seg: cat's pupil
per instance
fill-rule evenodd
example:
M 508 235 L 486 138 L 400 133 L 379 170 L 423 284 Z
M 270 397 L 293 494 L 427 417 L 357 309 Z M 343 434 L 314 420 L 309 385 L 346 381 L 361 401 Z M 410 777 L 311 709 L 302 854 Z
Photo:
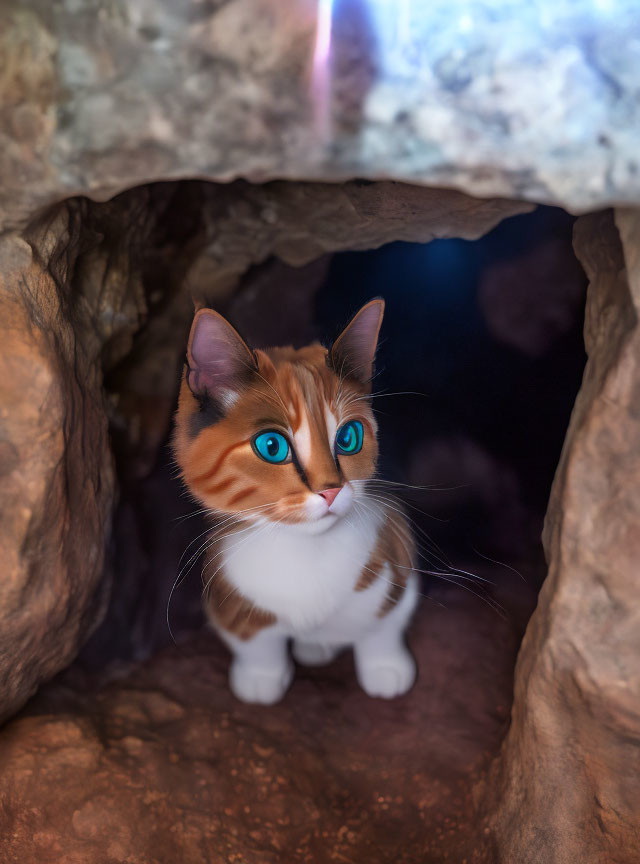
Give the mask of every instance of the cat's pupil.
M 274 437 L 272 436 L 267 439 L 266 446 L 267 451 L 269 455 L 273 457 L 277 455 L 279 450 L 279 441 Z
M 343 430 L 342 439 L 341 445 L 347 448 L 351 447 L 354 431 L 352 427 L 347 427 Z

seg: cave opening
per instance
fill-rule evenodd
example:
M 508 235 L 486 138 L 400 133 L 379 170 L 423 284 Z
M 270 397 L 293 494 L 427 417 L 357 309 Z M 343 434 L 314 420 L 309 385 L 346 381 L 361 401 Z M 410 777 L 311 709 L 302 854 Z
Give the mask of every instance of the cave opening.
M 94 352 L 101 370 L 119 493 L 108 537 L 105 576 L 99 588 L 105 615 L 73 664 L 26 707 L 32 715 L 58 714 L 114 685 L 132 661 L 149 661 L 129 678 L 122 701 L 143 699 L 142 720 L 126 704 L 114 735 L 139 734 L 147 721 L 156 730 L 171 715 L 188 740 L 214 707 L 228 749 L 229 795 L 240 781 L 251 799 L 250 777 L 237 781 L 245 747 L 268 748 L 263 738 L 289 736 L 293 722 L 314 741 L 319 761 L 309 767 L 308 783 L 326 783 L 325 757 L 352 799 L 344 811 L 356 824 L 366 784 L 378 789 L 380 826 L 366 839 L 394 861 L 385 826 L 398 819 L 410 827 L 407 850 L 417 852 L 425 825 L 455 828 L 455 841 L 437 834 L 431 852 L 465 848 L 474 833 L 472 791 L 496 754 L 508 727 L 515 657 L 546 570 L 540 537 L 549 492 L 585 362 L 583 327 L 586 278 L 571 246 L 575 218 L 557 208 L 487 204 L 488 212 L 478 217 L 480 203 L 454 193 L 390 184 L 355 183 L 327 189 L 320 184 L 215 185 L 191 181 L 140 187 L 102 204 L 80 200 L 65 201 L 66 221 L 48 264 L 72 317 L 84 304 L 95 335 Z M 331 339 L 363 301 L 382 295 L 388 303 L 375 378 L 375 401 L 381 433 L 380 476 L 399 485 L 390 490 L 411 517 L 423 547 L 423 601 L 410 635 L 421 668 L 422 696 L 393 704 L 372 703 L 357 723 L 349 713 L 363 711 L 349 656 L 343 656 L 326 669 L 301 671 L 284 704 L 262 723 L 255 709 L 235 703 L 225 689 L 226 651 L 204 628 L 197 556 L 185 574 L 180 567 L 206 526 L 178 479 L 169 444 L 184 350 L 195 301 L 223 312 L 253 347 Z M 59 207 L 31 227 L 30 240 L 40 250 L 62 216 Z M 456 566 L 457 578 L 433 575 L 437 562 Z M 329 706 L 338 713 L 320 729 L 317 714 Z M 350 767 L 333 764 L 341 749 L 353 752 Z M 161 708 L 149 707 L 139 693 L 155 690 Z M 291 754 L 282 750 L 280 768 L 289 782 Z M 355 229 L 344 216 L 345 194 L 356 215 Z M 380 747 L 381 762 L 366 760 L 370 747 Z M 412 803 L 405 813 L 404 786 Z
M 549 492 L 586 358 L 582 335 L 586 279 L 571 247 L 574 218 L 558 208 L 540 207 L 536 211 L 507 219 L 478 240 L 443 239 L 424 244 L 395 241 L 374 249 L 327 253 L 300 267 L 285 263 L 275 255 L 246 269 L 231 292 L 208 303 L 226 315 L 253 348 L 292 343 L 296 348 L 317 338 L 327 344 L 356 308 L 375 295 L 387 302 L 373 389 L 381 442 L 379 476 L 388 481 L 391 506 L 404 506 L 414 525 L 425 571 L 454 566 L 464 574 L 446 584 L 438 575 L 423 573 L 426 602 L 448 602 L 451 593 L 467 592 L 499 619 L 504 616 L 520 639 L 546 571 L 540 536 Z M 178 641 L 204 626 L 200 607 L 198 539 L 207 526 L 176 474 L 170 443 L 179 376 L 175 366 L 179 343 L 173 338 L 173 362 L 164 364 L 167 347 L 148 335 L 153 322 L 137 334 L 132 354 L 125 357 L 105 379 L 115 409 L 111 421 L 121 492 L 109 554 L 114 576 L 111 604 L 105 620 L 81 653 L 80 662 L 97 669 L 112 660 L 144 659 L 176 637 Z M 137 380 L 151 377 L 157 394 L 140 394 Z M 164 309 L 160 313 L 163 336 L 173 320 Z M 181 306 L 189 310 L 189 290 L 179 292 Z M 156 356 L 145 371 L 150 343 Z M 182 312 L 180 339 L 190 314 Z

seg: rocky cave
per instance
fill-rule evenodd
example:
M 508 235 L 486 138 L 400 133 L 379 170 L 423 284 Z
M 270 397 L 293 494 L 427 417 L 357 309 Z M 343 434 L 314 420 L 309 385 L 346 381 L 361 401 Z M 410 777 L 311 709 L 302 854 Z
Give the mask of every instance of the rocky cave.
M 640 324 L 640 183 L 637 167 L 640 22 L 631 2 L 532 4 L 419 3 L 246 0 L 183 4 L 10 1 L 0 8 L 0 469 L 0 861 L 156 864 L 334 862 L 497 864 L 633 864 L 640 855 Z M 181 487 L 170 452 L 172 421 L 194 304 L 220 309 L 255 346 L 332 338 L 360 303 L 380 293 L 387 301 L 376 406 L 380 412 L 383 477 L 406 484 L 396 490 L 423 545 L 423 566 L 453 561 L 469 578 L 424 576 L 422 601 L 408 637 L 421 671 L 413 691 L 396 701 L 371 700 L 357 688 L 349 655 L 321 669 L 301 670 L 282 704 L 266 709 L 237 702 L 226 687 L 227 653 L 202 622 L 198 565 L 184 569 L 205 525 Z

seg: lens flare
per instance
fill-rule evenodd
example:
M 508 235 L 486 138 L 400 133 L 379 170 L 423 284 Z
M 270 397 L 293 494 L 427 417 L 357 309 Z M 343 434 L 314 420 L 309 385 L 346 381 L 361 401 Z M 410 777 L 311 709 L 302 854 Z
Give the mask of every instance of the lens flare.
M 317 133 L 324 136 L 329 132 L 330 110 L 330 72 L 329 68 L 331 49 L 331 41 L 333 10 L 333 0 L 318 0 L 317 12 L 316 35 L 313 59 L 312 82 L 312 95 L 314 110 L 314 121 Z

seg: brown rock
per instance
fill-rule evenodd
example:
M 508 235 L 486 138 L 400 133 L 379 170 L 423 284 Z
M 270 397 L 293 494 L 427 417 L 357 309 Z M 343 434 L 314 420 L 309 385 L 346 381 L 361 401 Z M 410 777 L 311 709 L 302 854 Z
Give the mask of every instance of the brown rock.
M 50 273 L 43 270 L 29 245 L 19 238 L 5 235 L 0 246 L 0 513 L 0 558 L 3 566 L 0 582 L 0 720 L 7 717 L 23 704 L 41 682 L 71 661 L 90 630 L 104 596 L 97 592 L 103 576 L 105 544 L 113 496 L 113 476 L 99 370 L 90 361 L 81 331 L 86 324 L 80 309 L 75 312 L 76 333 L 68 317 L 67 299 Z
M 106 204 L 95 210 L 88 201 L 69 201 L 41 217 L 20 237 L 4 234 L 0 248 L 0 442 L 1 569 L 0 574 L 0 721 L 15 712 L 41 683 L 69 664 L 103 614 L 109 591 L 109 571 L 105 569 L 105 554 L 115 500 L 114 467 L 109 445 L 107 408 L 103 387 L 103 372 L 115 367 L 131 349 L 133 335 L 147 317 L 149 306 L 144 284 L 144 250 L 162 213 L 162 198 L 144 189 L 129 200 Z M 172 270 L 166 267 L 166 293 L 170 293 Z
M 543 862 L 547 864 L 634 864 L 640 848 L 640 773 L 638 763 L 640 740 L 640 608 L 637 602 L 638 565 L 640 561 L 640 333 L 640 212 L 620 210 L 615 216 L 605 213 L 581 218 L 575 226 L 575 247 L 590 279 L 584 337 L 589 358 L 551 494 L 544 535 L 549 571 L 523 642 L 516 669 L 515 694 L 511 728 L 493 778 L 492 794 L 499 802 L 490 822 L 500 848 L 500 862 Z

